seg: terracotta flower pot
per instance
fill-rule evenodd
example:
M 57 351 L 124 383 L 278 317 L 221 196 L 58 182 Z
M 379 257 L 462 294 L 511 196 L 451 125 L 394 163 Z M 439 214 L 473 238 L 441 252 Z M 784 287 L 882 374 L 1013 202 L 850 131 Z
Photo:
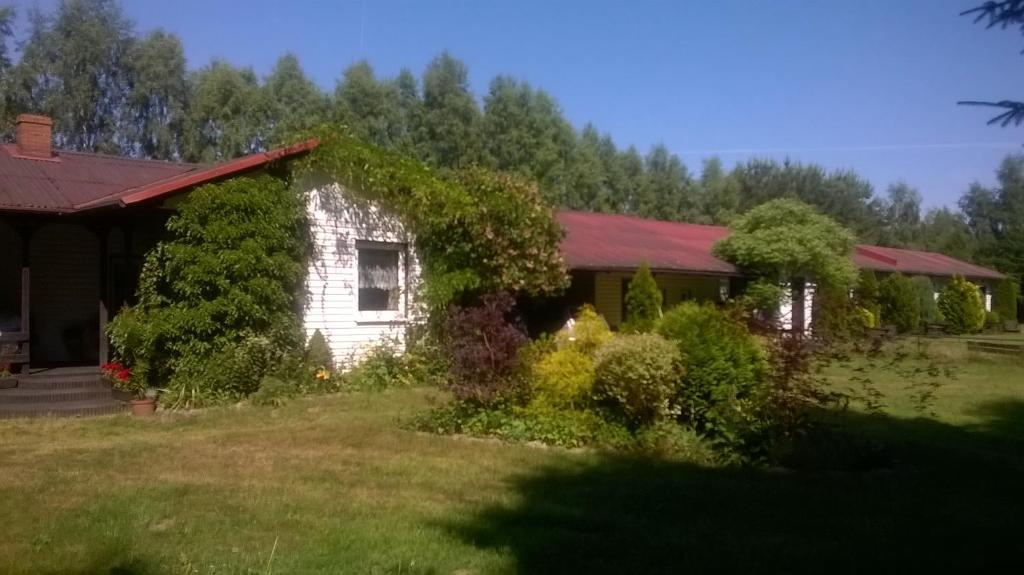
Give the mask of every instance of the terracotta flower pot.
M 155 398 L 143 398 L 141 399 L 133 399 L 129 401 L 131 409 L 133 415 L 138 416 L 150 416 L 154 414 L 156 407 L 156 402 Z

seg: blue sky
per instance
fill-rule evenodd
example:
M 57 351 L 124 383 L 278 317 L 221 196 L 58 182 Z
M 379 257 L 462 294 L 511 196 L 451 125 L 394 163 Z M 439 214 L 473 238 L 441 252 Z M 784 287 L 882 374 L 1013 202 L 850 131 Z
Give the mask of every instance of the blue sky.
M 475 93 L 482 96 L 492 76 L 507 72 L 551 92 L 577 127 L 590 120 L 622 146 L 635 145 L 642 150 L 662 141 L 697 172 L 704 157 L 715 152 L 729 165 L 752 156 L 788 157 L 834 168 L 851 168 L 872 180 L 878 192 L 899 179 L 919 188 L 928 205 L 953 204 L 971 181 L 991 182 L 998 162 L 1007 153 L 1021 150 L 1024 129 L 986 127 L 989 110 L 955 106 L 957 99 L 1024 98 L 1024 38 L 1017 30 L 988 30 L 957 14 L 982 0 L 734 1 L 629 2 L 440 0 L 436 1 L 334 0 L 311 1 L 124 0 L 124 8 L 142 32 L 160 27 L 177 33 L 184 41 L 189 67 L 196 68 L 219 56 L 266 74 L 279 54 L 290 50 L 299 56 L 309 74 L 325 88 L 332 88 L 344 67 L 364 57 L 386 76 L 406 66 L 418 74 L 433 56 L 446 49 L 468 64 Z

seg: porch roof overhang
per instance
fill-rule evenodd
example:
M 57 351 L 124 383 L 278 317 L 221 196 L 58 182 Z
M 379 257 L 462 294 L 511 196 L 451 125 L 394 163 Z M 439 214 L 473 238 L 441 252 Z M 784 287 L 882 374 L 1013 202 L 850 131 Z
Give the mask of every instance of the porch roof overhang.
M 136 159 L 72 152 L 58 152 L 54 159 L 42 160 L 20 157 L 9 149 L 0 150 L 0 212 L 60 216 L 136 205 L 159 200 L 190 190 L 198 186 L 245 174 L 307 153 L 319 145 L 315 138 L 292 145 L 254 154 L 210 166 Z

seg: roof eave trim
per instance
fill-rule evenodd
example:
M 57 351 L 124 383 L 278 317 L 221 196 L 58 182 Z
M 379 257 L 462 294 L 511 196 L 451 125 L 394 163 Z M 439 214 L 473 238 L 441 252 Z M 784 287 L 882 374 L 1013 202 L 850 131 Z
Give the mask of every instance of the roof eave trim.
M 311 139 L 293 145 L 246 156 L 205 169 L 185 174 L 158 184 L 148 186 L 121 197 L 117 202 L 123 207 L 163 197 L 180 191 L 264 166 L 280 160 L 289 158 L 309 152 L 320 143 L 315 139 Z

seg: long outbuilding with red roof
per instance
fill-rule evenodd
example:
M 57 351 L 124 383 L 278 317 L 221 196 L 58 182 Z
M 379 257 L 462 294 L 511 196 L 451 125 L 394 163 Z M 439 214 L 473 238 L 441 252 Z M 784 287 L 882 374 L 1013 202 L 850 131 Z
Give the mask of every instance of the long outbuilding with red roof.
M 634 271 L 643 261 L 649 265 L 662 291 L 665 305 L 670 306 L 687 299 L 721 301 L 739 292 L 745 282 L 743 270 L 715 256 L 711 248 L 730 233 L 726 227 L 653 220 L 633 216 L 560 210 L 556 217 L 566 233 L 560 249 L 573 278 L 572 305 L 591 302 L 613 327 L 622 323 L 625 314 L 624 295 Z M 868 269 L 884 274 L 895 273 L 930 276 L 939 287 L 954 276 L 963 276 L 979 284 L 984 291 L 987 310 L 991 308 L 991 296 L 995 283 L 1005 277 L 997 271 L 937 253 L 858 244 L 850 258 L 859 269 Z M 804 305 L 786 306 L 782 313 L 784 325 L 810 325 L 811 313 L 811 293 L 804 293 Z

